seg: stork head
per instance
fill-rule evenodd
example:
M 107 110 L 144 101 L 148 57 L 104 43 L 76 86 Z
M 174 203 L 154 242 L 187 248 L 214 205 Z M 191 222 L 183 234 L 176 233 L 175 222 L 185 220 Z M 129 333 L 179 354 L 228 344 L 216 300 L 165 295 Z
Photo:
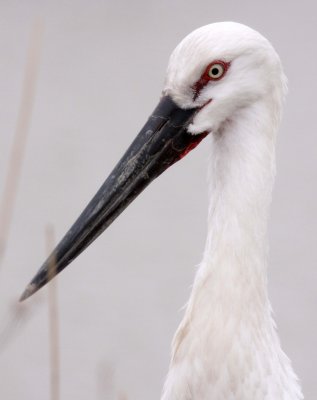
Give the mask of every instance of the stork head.
M 138 135 L 94 197 L 42 266 L 21 297 L 22 301 L 40 288 L 72 261 L 113 222 L 116 218 L 138 195 L 146 186 L 170 166 L 182 158 L 191 150 L 209 133 L 217 132 L 223 123 L 241 109 L 276 90 L 283 92 L 283 75 L 279 58 L 268 41 L 257 32 L 241 24 L 229 22 L 208 25 L 196 30 L 186 37 L 176 48 L 170 58 L 162 97 L 158 105 Z
M 188 131 L 196 135 L 205 131 L 215 132 L 225 120 L 231 118 L 237 110 L 248 105 L 274 91 L 279 91 L 279 96 L 283 96 L 286 86 L 280 59 L 269 41 L 256 31 L 242 24 L 231 22 L 222 22 L 204 26 L 192 32 L 180 42 L 171 55 L 168 66 L 166 79 L 163 93 L 170 96 L 181 108 L 201 108 L 189 126 Z

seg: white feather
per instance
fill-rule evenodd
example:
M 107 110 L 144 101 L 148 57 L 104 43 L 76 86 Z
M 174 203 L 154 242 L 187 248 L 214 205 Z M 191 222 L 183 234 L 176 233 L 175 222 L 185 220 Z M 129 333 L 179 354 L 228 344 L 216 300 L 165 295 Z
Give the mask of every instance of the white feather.
M 212 139 L 212 153 L 210 167 L 210 185 L 209 230 L 203 259 L 197 273 L 188 305 L 183 319 L 174 337 L 170 367 L 161 400 L 298 400 L 303 398 L 300 387 L 289 360 L 281 349 L 272 315 L 267 289 L 267 223 L 275 170 L 275 139 L 279 124 L 282 104 L 286 88 L 286 81 L 279 58 L 270 43 L 257 32 L 241 24 L 227 22 L 207 25 L 191 33 L 175 49 L 170 59 L 164 92 L 169 95 L 183 108 L 201 105 L 212 99 L 196 116 L 189 129 L 193 135 L 210 130 Z M 231 63 L 228 71 L 223 79 L 208 84 L 194 102 L 192 87 L 212 60 L 223 60 Z

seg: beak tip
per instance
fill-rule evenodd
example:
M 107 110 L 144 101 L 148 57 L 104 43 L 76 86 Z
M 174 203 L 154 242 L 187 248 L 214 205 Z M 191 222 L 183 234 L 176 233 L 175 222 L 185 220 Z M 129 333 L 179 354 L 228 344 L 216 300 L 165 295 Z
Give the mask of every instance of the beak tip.
M 22 302 L 28 298 L 32 295 L 37 291 L 37 286 L 32 283 L 30 283 L 26 288 L 22 294 L 19 299 L 19 302 Z

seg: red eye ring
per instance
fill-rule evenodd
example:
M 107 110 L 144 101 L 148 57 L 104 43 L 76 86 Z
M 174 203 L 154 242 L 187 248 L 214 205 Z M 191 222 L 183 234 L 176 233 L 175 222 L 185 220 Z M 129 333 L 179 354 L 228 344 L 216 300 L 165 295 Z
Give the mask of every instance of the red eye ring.
M 214 80 L 212 81 L 220 80 L 224 76 L 228 69 L 230 64 L 220 60 L 218 61 L 214 61 L 208 65 L 203 74 L 202 77 L 208 80 Z M 220 73 L 213 72 L 214 69 L 217 69 Z
M 196 100 L 204 86 L 210 81 L 217 81 L 223 78 L 225 75 L 227 71 L 230 66 L 230 62 L 226 62 L 221 60 L 215 60 L 208 65 L 198 81 L 194 84 L 193 89 L 194 93 L 193 100 Z M 213 69 L 217 70 L 217 74 Z

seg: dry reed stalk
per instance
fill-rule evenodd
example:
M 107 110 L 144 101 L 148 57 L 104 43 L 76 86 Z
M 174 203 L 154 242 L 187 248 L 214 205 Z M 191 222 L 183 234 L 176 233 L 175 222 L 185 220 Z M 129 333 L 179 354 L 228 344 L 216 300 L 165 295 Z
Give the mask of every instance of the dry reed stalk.
M 59 325 L 58 306 L 57 301 L 58 297 L 57 290 L 57 282 L 54 278 L 56 274 L 56 264 L 54 254 L 50 257 L 48 273 L 50 282 L 48 286 L 48 303 L 49 311 L 48 315 L 49 321 L 49 334 L 50 356 L 50 396 L 51 400 L 60 400 L 60 365 L 59 342 Z M 48 226 L 46 230 L 47 251 L 49 255 L 54 247 L 54 232 L 52 227 Z
M 119 393 L 118 398 L 118 400 L 128 400 L 128 398 L 126 394 L 124 393 Z
M 39 20 L 35 20 L 32 26 L 27 53 L 26 65 L 25 67 L 21 97 L 14 136 L 8 164 L 8 170 L 0 203 L 0 269 L 5 255 L 6 245 L 10 230 L 19 181 L 21 175 L 23 159 L 25 151 L 35 94 L 35 90 L 39 67 L 41 46 L 44 29 L 44 24 Z M 0 331 L 0 352 L 5 346 L 12 337 L 18 327 L 27 320 L 30 315 L 30 302 L 28 306 L 16 304 L 10 308 L 9 317 L 1 324 Z
M 4 256 L 7 241 L 10 229 L 17 192 L 18 185 L 21 174 L 22 166 L 30 124 L 32 111 L 35 95 L 35 89 L 39 67 L 40 53 L 44 27 L 42 22 L 38 20 L 33 23 L 27 55 L 27 59 L 24 76 L 21 100 L 19 108 L 16 127 L 14 135 L 13 142 L 8 165 L 8 170 L 5 182 L 4 189 L 0 205 L 0 267 Z
M 114 399 L 115 395 L 114 375 L 115 375 L 113 366 L 107 362 L 103 360 L 99 364 L 96 371 L 96 378 L 98 399 L 103 400 L 107 399 L 112 400 Z

